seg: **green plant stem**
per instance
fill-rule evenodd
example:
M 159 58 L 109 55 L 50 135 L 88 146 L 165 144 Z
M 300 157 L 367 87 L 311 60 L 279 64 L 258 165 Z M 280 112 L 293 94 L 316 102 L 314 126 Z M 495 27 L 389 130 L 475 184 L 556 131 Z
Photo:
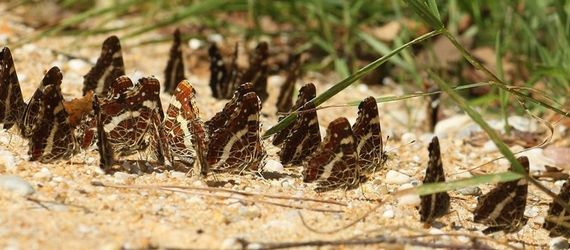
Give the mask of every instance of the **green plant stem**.
M 395 49 L 389 53 L 360 69 L 358 71 L 339 82 L 315 98 L 310 101 L 316 106 L 318 106 L 334 96 L 368 73 L 385 63 L 390 58 L 404 49 L 412 45 L 433 37 L 439 35 L 441 31 L 439 29 L 425 34 Z M 292 113 L 287 116 L 277 124 L 266 131 L 263 136 L 264 139 L 269 138 L 271 135 L 280 131 L 291 123 L 296 119 L 296 114 Z

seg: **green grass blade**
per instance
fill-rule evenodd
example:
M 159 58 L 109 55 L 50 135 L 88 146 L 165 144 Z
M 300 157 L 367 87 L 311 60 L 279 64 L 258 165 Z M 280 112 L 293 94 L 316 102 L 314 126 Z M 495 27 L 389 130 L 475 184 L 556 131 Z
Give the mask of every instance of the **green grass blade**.
M 333 86 L 312 100 L 311 101 L 317 106 L 318 106 L 343 90 L 347 87 L 361 78 L 368 73 L 377 68 L 384 63 L 390 59 L 390 58 L 404 49 L 416 43 L 418 43 L 435 36 L 439 35 L 440 31 L 435 30 L 425 34 L 395 49 L 389 53 L 360 69 L 352 75 L 348 77 L 337 83 Z M 269 137 L 273 134 L 278 132 L 288 125 L 296 119 L 296 114 L 292 113 L 284 118 L 279 123 L 267 130 L 263 136 L 264 139 Z
M 511 163 L 514 171 L 522 175 L 531 183 L 551 197 L 566 209 L 570 210 L 570 204 L 566 203 L 561 200 L 551 191 L 527 173 L 507 146 L 502 140 L 494 129 L 489 126 L 487 122 L 483 119 L 479 113 L 469 106 L 463 98 L 437 75 L 431 72 L 430 75 L 438 85 L 442 91 L 446 92 L 450 96 L 452 100 L 456 102 L 459 107 L 470 116 L 472 120 L 476 122 L 486 133 L 506 159 Z
M 514 172 L 508 171 L 506 172 L 489 174 L 485 175 L 476 176 L 468 178 L 444 182 L 423 184 L 417 187 L 400 191 L 396 195 L 401 192 L 405 193 L 413 190 L 413 191 L 419 195 L 425 195 L 432 194 L 440 192 L 450 191 L 472 186 L 476 186 L 480 185 L 504 182 L 515 180 L 522 178 L 524 176 Z
M 444 28 L 444 25 L 438 17 L 440 13 L 434 13 L 435 6 L 435 2 L 428 4 L 422 0 L 406 0 L 405 2 L 411 7 L 416 14 L 418 14 L 423 21 L 434 29 L 439 30 Z

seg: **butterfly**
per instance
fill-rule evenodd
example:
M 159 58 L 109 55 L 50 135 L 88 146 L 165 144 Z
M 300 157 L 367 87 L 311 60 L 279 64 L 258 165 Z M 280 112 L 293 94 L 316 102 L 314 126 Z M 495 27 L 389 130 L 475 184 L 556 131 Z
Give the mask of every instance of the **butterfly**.
M 318 119 L 314 104 L 309 101 L 316 96 L 316 90 L 313 84 L 309 83 L 304 86 L 299 90 L 299 94 L 296 102 L 292 109 L 300 111 L 296 120 L 291 124 L 275 135 L 273 139 L 273 144 L 282 147 L 279 153 L 280 159 L 282 164 L 297 164 L 302 162 L 305 158 L 311 154 L 318 148 L 321 141 L 320 131 Z
M 290 56 L 288 64 L 288 70 L 286 79 L 282 86 L 277 100 L 276 106 L 278 112 L 286 112 L 292 110 L 296 110 L 293 107 L 293 103 L 292 101 L 295 84 L 301 73 L 301 54 L 294 54 Z
M 206 159 L 206 149 L 207 151 L 206 134 L 202 122 L 199 115 L 199 111 L 195 99 L 196 91 L 188 81 L 183 80 L 177 86 L 167 110 L 165 119 L 162 126 L 166 134 L 166 143 L 174 159 L 181 162 L 189 167 L 192 167 L 197 156 L 201 174 L 206 176 L 208 169 L 208 163 Z
M 352 128 L 356 141 L 359 162 L 358 163 L 364 174 L 371 174 L 378 170 L 386 160 L 386 156 L 383 150 L 383 146 L 379 114 L 375 98 L 370 96 L 364 99 L 358 106 L 358 116 L 356 121 Z
M 25 111 L 23 117 L 24 137 L 29 138 L 29 148 L 28 152 L 31 161 L 49 162 L 62 158 L 67 158 L 74 154 L 77 148 L 73 128 L 69 123 L 68 116 L 63 104 L 63 99 L 60 87 L 63 76 L 59 68 L 53 67 L 47 72 L 42 81 L 41 86 L 37 89 Z
M 523 217 L 526 204 L 526 200 L 528 191 L 528 184 L 526 178 L 502 183 L 500 183 L 488 193 L 479 197 L 477 206 L 474 211 L 474 221 L 490 226 L 483 231 L 484 235 L 503 230 L 501 231 L 508 233 L 517 231 L 526 223 L 527 219 Z M 529 162 L 527 157 L 516 158 L 528 174 L 529 171 Z M 513 169 L 512 165 L 509 170 Z
M 303 107 L 307 103 L 316 97 L 316 89 L 313 83 L 308 83 L 299 89 L 298 97 L 295 103 L 289 111 L 295 111 Z M 298 119 L 296 119 L 294 123 L 292 123 L 277 133 L 273 136 L 272 144 L 276 146 L 281 146 L 286 138 L 290 135 L 292 129 Z M 286 116 L 279 116 L 279 120 L 283 119 Z M 309 114 L 313 114 L 313 112 L 306 112 Z M 316 110 L 314 114 L 316 118 Z M 320 144 L 320 138 L 319 141 Z M 318 123 L 317 125 L 318 128 Z M 318 122 L 318 118 L 317 121 Z
M 0 121 L 3 125 L 3 128 L 7 130 L 11 128 L 14 124 L 18 124 L 23 113 L 27 105 L 23 99 L 13 59 L 9 48 L 4 47 L 0 53 Z
M 303 177 L 303 182 L 317 182 L 316 192 L 321 192 L 339 188 L 352 189 L 362 182 L 361 171 L 358 165 L 358 156 L 356 146 L 356 139 L 351 128 L 349 121 L 345 117 L 341 117 L 334 120 L 328 125 L 326 135 L 323 141 L 315 153 L 309 156 L 308 160 L 304 162 Z
M 213 171 L 224 172 L 236 172 L 240 173 L 246 170 L 256 171 L 265 154 L 260 137 L 260 122 L 259 120 L 261 105 L 260 101 L 255 92 L 247 92 L 243 94 L 239 94 L 239 89 L 235 95 L 237 101 L 233 104 L 235 108 L 231 109 L 224 108 L 223 112 L 232 112 L 224 115 L 229 118 L 224 125 L 213 131 L 209 138 L 207 154 L 207 160 L 210 167 Z M 245 89 L 245 85 L 240 88 Z
M 216 44 L 212 44 L 208 50 L 210 61 L 210 70 L 211 74 L 209 83 L 213 96 L 218 99 L 227 99 L 231 98 L 234 91 L 238 85 L 241 78 L 242 72 L 238 68 L 237 63 L 238 47 L 236 43 L 234 51 L 231 61 L 229 65 L 226 65 L 218 48 Z
M 557 237 L 559 236 L 570 237 L 570 228 L 567 227 L 570 222 L 569 215 L 570 217 L 570 211 L 566 211 L 562 206 L 555 201 L 552 201 L 549 206 L 548 213 L 546 220 L 543 225 L 543 228 L 550 231 L 550 237 Z M 570 202 L 570 182 L 568 179 L 561 188 L 560 192 L 557 197 L 557 198 L 566 203 Z
M 140 78 L 136 85 L 126 76 L 116 78 L 111 87 L 108 94 L 104 99 L 100 100 L 100 119 L 110 144 L 119 155 L 128 155 L 140 150 L 145 149 L 148 145 L 149 134 L 147 133 L 154 119 L 161 121 L 164 116 L 159 96 L 160 84 L 157 79 L 150 77 Z M 153 116 L 158 116 L 157 118 L 153 118 Z
M 243 83 L 250 82 L 253 84 L 255 93 L 257 94 L 263 104 L 268 97 L 267 87 L 268 69 L 268 46 L 267 42 L 260 42 L 256 47 L 253 53 L 249 58 L 249 65 L 248 69 L 244 72 L 241 78 L 238 82 Z
M 419 209 L 420 217 L 421 222 L 431 223 L 435 219 L 448 213 L 450 204 L 450 197 L 447 191 L 433 194 L 421 196 L 421 201 Z M 434 137 L 428 147 L 429 155 L 429 160 L 423 183 L 430 183 L 445 182 L 445 176 L 442 163 L 438 137 Z
M 214 132 L 214 131 L 225 128 L 231 119 L 231 116 L 236 114 L 239 109 L 241 104 L 240 99 L 242 99 L 245 94 L 253 91 L 253 85 L 250 83 L 247 83 L 240 85 L 234 93 L 232 98 L 227 102 L 222 110 L 214 115 L 212 118 L 205 123 L 206 129 L 206 133 L 210 138 Z
M 83 95 L 92 90 L 98 95 L 105 96 L 111 85 L 117 77 L 125 75 L 124 65 L 119 38 L 115 36 L 110 36 L 103 42 L 101 54 L 95 65 L 84 77 L 84 82 Z
M 165 77 L 164 86 L 164 92 L 169 93 L 174 93 L 178 83 L 185 79 L 184 70 L 184 65 L 181 36 L 179 29 L 176 29 L 173 35 L 173 42 L 172 46 L 170 50 L 170 56 L 165 69 L 164 73 Z
M 101 169 L 106 170 L 110 170 L 114 163 L 114 150 L 109 142 L 107 138 L 107 134 L 104 129 L 104 125 L 102 121 L 102 117 L 101 106 L 99 98 L 96 94 L 93 100 L 93 111 L 95 116 L 93 121 L 95 121 L 96 127 L 97 144 L 98 150 L 100 157 L 100 165 Z

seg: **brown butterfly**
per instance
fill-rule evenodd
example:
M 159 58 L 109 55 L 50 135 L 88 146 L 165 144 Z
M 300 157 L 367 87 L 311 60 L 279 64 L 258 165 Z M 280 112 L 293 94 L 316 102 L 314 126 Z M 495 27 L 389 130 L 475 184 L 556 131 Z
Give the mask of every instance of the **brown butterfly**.
M 526 178 L 521 179 L 502 183 L 500 183 L 488 193 L 479 197 L 477 206 L 474 212 L 474 221 L 489 226 L 482 232 L 487 234 L 503 230 L 506 233 L 518 231 L 525 224 L 527 220 L 524 215 L 528 190 L 528 184 Z M 529 162 L 527 157 L 519 157 L 518 160 L 528 174 L 529 168 Z M 513 169 L 512 165 L 509 170 Z
M 0 121 L 3 125 L 3 128 L 7 130 L 11 128 L 14 124 L 18 124 L 22 115 L 25 110 L 27 105 L 23 99 L 18 78 L 12 56 L 8 47 L 4 47 L 0 53 Z
M 208 163 L 206 159 L 206 152 L 207 148 L 206 139 L 206 135 L 195 99 L 196 91 L 188 81 L 184 80 L 178 84 L 167 110 L 165 119 L 162 126 L 166 134 L 167 145 L 175 161 L 179 161 L 191 168 L 197 158 L 200 168 L 201 175 L 206 175 L 208 170 Z
M 567 238 L 570 237 L 570 228 L 567 226 L 570 225 L 570 211 L 565 210 L 562 206 L 555 201 L 552 201 L 549 206 L 548 213 L 546 220 L 543 225 L 543 228 L 550 231 L 550 237 L 554 237 L 563 236 Z M 570 202 L 570 181 L 566 180 L 559 193 L 557 197 L 559 199 L 563 202 L 568 203 Z
M 235 47 L 234 52 L 229 65 L 226 65 L 220 52 L 216 44 L 212 44 L 209 49 L 208 52 L 210 60 L 210 71 L 211 73 L 210 78 L 209 85 L 212 91 L 213 96 L 218 99 L 227 99 L 231 98 L 234 91 L 238 86 L 241 76 L 242 72 L 239 71 L 237 64 L 238 47 L 236 43 Z
M 316 191 L 320 192 L 340 188 L 350 189 L 356 187 L 362 182 L 361 171 L 358 165 L 358 156 L 356 148 L 356 139 L 351 128 L 350 124 L 346 118 L 342 117 L 331 122 L 328 126 L 326 136 L 320 146 L 314 154 L 310 156 L 304 164 L 303 177 L 304 182 L 316 182 L 317 186 Z
M 158 116 L 158 121 L 161 121 L 164 116 L 159 96 L 160 86 L 159 82 L 155 78 L 149 77 L 140 79 L 135 86 L 127 76 L 121 76 L 114 81 L 106 98 L 101 100 L 100 105 L 101 112 L 100 122 L 102 122 L 104 131 L 107 133 L 107 137 L 114 150 L 121 155 L 127 155 L 146 148 L 148 145 L 148 131 L 153 121 L 153 116 Z
M 292 108 L 288 111 L 296 111 L 304 106 L 308 102 L 316 97 L 316 88 L 312 83 L 308 83 L 299 89 L 299 93 L 296 101 Z M 295 123 L 292 123 L 286 127 L 282 130 L 275 134 L 271 143 L 276 146 L 280 146 L 289 135 Z M 286 116 L 279 116 L 279 120 L 283 119 Z M 314 114 L 316 118 L 316 110 Z M 309 114 L 313 114 L 313 112 L 309 112 Z M 318 128 L 318 123 L 317 125 Z M 317 121 L 318 122 L 318 118 Z
M 293 101 L 292 103 L 293 93 L 295 88 L 295 84 L 301 73 L 301 54 L 294 54 L 289 57 L 287 76 L 285 81 L 282 86 L 277 100 L 276 106 L 278 112 L 284 112 L 296 110 L 293 107 Z
M 46 74 L 41 85 L 36 91 L 30 101 L 30 104 L 25 111 L 23 117 L 23 136 L 29 139 L 29 149 L 28 153 L 31 161 L 50 162 L 57 159 L 70 157 L 77 151 L 76 142 L 73 129 L 68 120 L 68 115 L 63 105 L 63 99 L 60 87 L 63 76 L 57 67 L 52 67 Z
M 103 43 L 101 54 L 95 65 L 84 77 L 84 81 L 83 96 L 89 91 L 92 90 L 98 95 L 105 96 L 114 80 L 120 76 L 125 75 L 125 71 L 120 42 L 117 36 L 108 37 Z
M 419 209 L 420 217 L 420 222 L 431 223 L 435 219 L 448 213 L 450 205 L 450 197 L 447 191 L 433 194 L 421 196 L 421 201 Z M 445 182 L 445 176 L 442 163 L 439 142 L 438 138 L 434 137 L 428 147 L 429 155 L 429 160 L 423 183 L 430 183 Z
M 260 42 L 255 49 L 253 53 L 249 58 L 249 65 L 248 69 L 244 72 L 241 78 L 238 82 L 243 83 L 249 82 L 253 84 L 254 90 L 260 99 L 262 103 L 267 99 L 268 95 L 267 89 L 268 67 L 268 55 L 269 55 L 267 42 Z
M 358 109 L 358 116 L 356 121 L 352 128 L 356 141 L 359 162 L 358 163 L 364 174 L 371 174 L 376 172 L 383 164 L 386 160 L 386 156 L 383 150 L 383 146 L 381 128 L 378 110 L 375 97 L 368 97 L 360 103 Z
M 301 162 L 318 148 L 321 141 L 320 131 L 317 113 L 313 104 L 309 100 L 313 99 L 316 95 L 316 91 L 314 85 L 310 83 L 301 88 L 296 102 L 292 110 L 299 110 L 300 112 L 297 118 L 293 123 L 286 127 L 274 136 L 273 140 L 273 144 L 282 147 L 279 153 L 282 164 L 297 164 Z
M 237 111 L 241 108 L 240 105 L 242 104 L 240 101 L 245 94 L 253 91 L 253 85 L 250 83 L 246 83 L 241 85 L 240 85 L 234 93 L 232 98 L 227 102 L 222 110 L 214 115 L 212 118 L 205 123 L 207 135 L 211 137 L 214 131 L 225 128 L 231 119 L 231 116 L 237 114 Z
M 166 67 L 164 72 L 165 78 L 163 91 L 167 93 L 174 93 L 178 83 L 185 79 L 184 70 L 184 64 L 182 46 L 181 34 L 179 29 L 176 29 L 173 35 L 173 42 L 172 46 L 170 50 L 170 56 Z
M 260 122 L 259 120 L 261 105 L 260 101 L 255 92 L 247 92 L 240 97 L 235 104 L 235 108 L 227 111 L 232 113 L 225 116 L 230 117 L 224 126 L 214 130 L 209 139 L 207 155 L 207 160 L 210 167 L 213 171 L 232 172 L 236 172 L 240 173 L 245 170 L 256 171 L 265 154 L 260 137 Z

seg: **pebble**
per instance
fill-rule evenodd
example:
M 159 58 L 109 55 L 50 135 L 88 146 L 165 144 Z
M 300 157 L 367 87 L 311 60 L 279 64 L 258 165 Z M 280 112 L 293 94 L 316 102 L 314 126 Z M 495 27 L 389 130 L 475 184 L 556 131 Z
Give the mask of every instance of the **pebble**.
M 463 195 L 472 196 L 478 196 L 482 194 L 482 192 L 480 188 L 476 186 L 472 186 L 463 188 L 457 190 L 457 192 Z
M 358 87 L 359 92 L 364 93 L 362 94 L 366 94 L 370 92 L 369 88 L 368 88 L 367 84 L 358 84 L 357 89 Z
M 413 142 L 417 140 L 416 135 L 412 133 L 404 133 L 401 137 L 401 138 L 402 143 L 409 143 Z
M 2 175 L 4 176 L 0 176 L 0 189 L 2 189 L 13 192 L 14 193 L 22 196 L 26 196 L 34 193 L 35 191 L 31 184 L 30 184 L 19 176 L 7 175 Z
M 172 171 L 170 174 L 171 177 L 176 179 L 180 179 L 181 180 L 187 178 L 186 173 L 181 172 L 177 171 Z
M 478 126 L 471 128 L 471 126 L 467 126 L 471 120 L 469 116 L 465 115 L 456 115 L 438 122 L 434 130 L 434 134 L 439 137 L 440 140 L 448 137 L 456 133 L 456 135 L 454 138 L 461 139 L 470 135 L 472 130 L 477 130 Z M 459 138 L 456 137 L 460 136 Z
M 195 50 L 201 47 L 202 45 L 202 41 L 198 39 L 194 38 L 193 38 L 191 39 L 190 39 L 188 43 L 189 47 L 191 50 Z
M 126 173 L 122 172 L 117 172 L 113 174 L 115 184 L 124 184 L 130 177 L 130 175 Z
M 549 246 L 551 250 L 557 250 L 568 249 L 570 246 L 568 242 L 568 240 L 563 237 L 557 237 L 550 240 Z
M 13 170 L 16 166 L 15 158 L 11 152 L 4 150 L 0 150 L 0 166 L 8 170 Z
M 223 36 L 219 34 L 210 34 L 210 36 L 209 34 L 207 38 L 208 40 L 209 41 L 215 43 L 221 43 L 223 40 Z
M 386 175 L 386 183 L 389 184 L 402 184 L 407 183 L 410 181 L 410 177 L 409 176 L 394 170 L 389 170 L 387 174 Z
M 86 62 L 80 59 L 72 59 L 67 62 L 67 65 L 71 70 L 76 71 L 82 71 L 89 66 L 87 64 Z
M 489 152 L 494 152 L 498 150 L 497 146 L 495 145 L 493 141 L 489 140 L 483 145 L 482 150 L 484 152 L 491 153 Z
M 49 169 L 45 167 L 41 168 L 39 172 L 38 172 L 33 175 L 34 179 L 48 180 L 52 178 L 53 174 L 49 171 Z
M 527 156 L 529 160 L 529 164 L 530 172 L 546 171 L 546 166 L 555 166 L 556 162 L 552 159 L 548 157 L 544 154 L 544 150 L 541 148 L 535 148 L 527 151 L 525 151 L 517 155 L 518 156 Z
M 540 211 L 538 207 L 531 207 L 527 206 L 524 212 L 524 216 L 527 217 L 533 218 L 537 216 L 538 215 Z
M 283 166 L 280 162 L 273 160 L 268 160 L 263 168 L 264 171 L 271 172 L 278 172 L 278 173 L 283 171 Z
M 384 211 L 382 216 L 385 218 L 389 218 L 390 219 L 394 218 L 395 214 L 393 209 L 392 211 L 391 207 L 390 209 L 387 209 Z
M 239 215 L 245 218 L 249 219 L 253 219 L 261 216 L 261 213 L 258 207 L 254 206 L 240 206 L 239 209 Z

